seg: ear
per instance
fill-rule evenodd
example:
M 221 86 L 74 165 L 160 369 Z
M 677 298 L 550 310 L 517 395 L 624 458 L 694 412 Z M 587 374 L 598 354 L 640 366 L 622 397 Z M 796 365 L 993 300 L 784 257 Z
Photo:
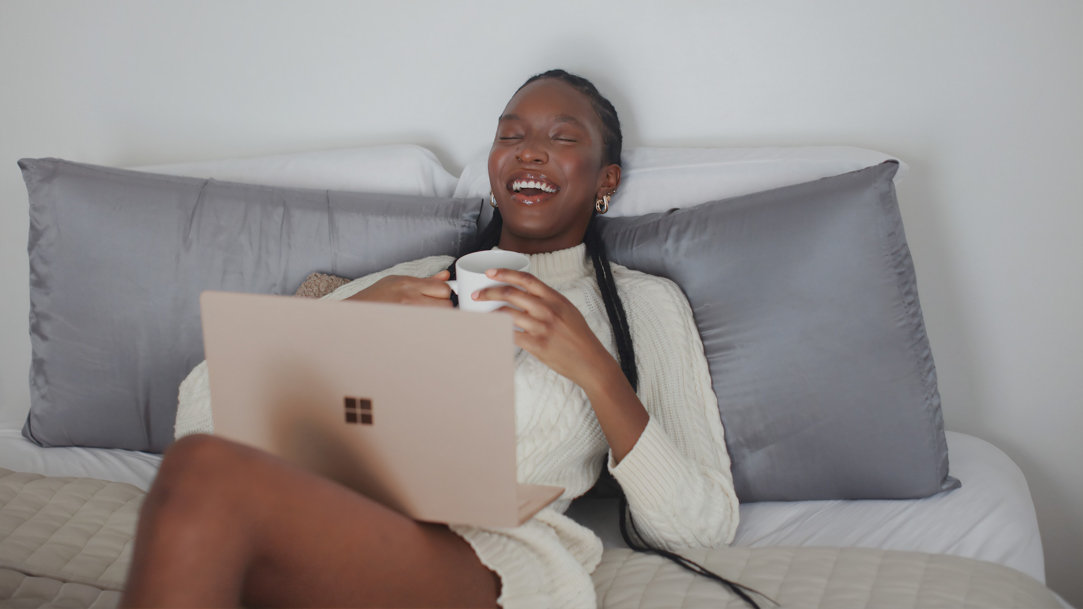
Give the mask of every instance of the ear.
M 603 195 L 611 195 L 618 189 L 621 179 L 621 166 L 616 164 L 611 164 L 604 167 L 601 172 L 597 196 L 599 198 Z

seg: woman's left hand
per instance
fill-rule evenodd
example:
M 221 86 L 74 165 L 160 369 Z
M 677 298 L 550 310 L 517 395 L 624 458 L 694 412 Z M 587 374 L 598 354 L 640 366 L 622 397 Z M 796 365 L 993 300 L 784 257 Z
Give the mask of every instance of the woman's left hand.
M 515 344 L 533 355 L 556 372 L 568 378 L 584 390 L 610 446 L 614 461 L 619 462 L 631 451 L 648 422 L 649 416 L 621 369 L 620 365 L 597 338 L 578 309 L 562 295 L 531 274 L 507 269 L 491 269 L 486 273 L 488 277 L 510 285 L 485 288 L 470 296 L 480 300 L 502 300 L 510 304 L 497 310 L 512 315 L 516 326 L 523 331 L 514 333 Z
M 532 274 L 508 269 L 491 269 L 486 273 L 488 277 L 510 285 L 485 288 L 470 296 L 480 301 L 501 300 L 510 304 L 497 311 L 512 315 L 515 325 L 522 331 L 514 333 L 515 344 L 529 352 L 555 371 L 585 388 L 584 383 L 598 376 L 598 366 L 616 365 L 616 361 L 597 338 L 578 309 L 561 294 L 544 283 Z
M 620 365 L 597 338 L 578 309 L 562 295 L 531 274 L 507 269 L 492 269 L 486 273 L 488 277 L 510 285 L 485 288 L 471 296 L 479 300 L 502 300 L 510 304 L 498 310 L 513 316 L 515 325 L 523 331 L 514 333 L 515 344 L 533 355 L 556 372 L 570 379 L 585 391 L 610 446 L 614 460 L 618 463 L 634 446 L 648 421 L 648 415 L 622 371 Z

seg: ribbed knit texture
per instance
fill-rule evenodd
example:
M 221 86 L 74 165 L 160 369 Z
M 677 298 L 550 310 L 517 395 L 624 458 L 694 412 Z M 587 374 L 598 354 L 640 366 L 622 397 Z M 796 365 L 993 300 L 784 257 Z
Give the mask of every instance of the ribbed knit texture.
M 613 265 L 614 277 L 624 303 L 633 339 L 640 376 L 639 395 L 650 415 L 650 421 L 634 447 L 619 464 L 608 463 L 611 471 L 624 490 L 637 526 L 651 544 L 668 549 L 722 545 L 731 541 L 737 528 L 738 504 L 730 473 L 730 464 L 702 345 L 687 301 L 673 282 Z M 588 490 L 597 478 L 608 445 L 583 390 L 521 349 L 517 354 L 515 379 L 518 473 L 520 482 L 561 486 L 567 490 L 561 498 L 519 528 L 494 530 L 460 526 L 450 527 L 470 543 L 484 564 L 500 575 L 502 607 L 596 607 L 591 573 L 602 557 L 602 543 L 592 532 L 563 515 L 571 500 Z M 571 301 L 612 354 L 616 346 L 591 264 L 582 245 L 565 250 L 531 256 L 531 272 Z M 181 386 L 176 435 L 212 431 L 205 362 L 196 367 Z M 450 265 L 450 257 L 440 256 L 409 262 L 346 284 L 326 298 L 344 299 L 389 274 L 429 276 Z

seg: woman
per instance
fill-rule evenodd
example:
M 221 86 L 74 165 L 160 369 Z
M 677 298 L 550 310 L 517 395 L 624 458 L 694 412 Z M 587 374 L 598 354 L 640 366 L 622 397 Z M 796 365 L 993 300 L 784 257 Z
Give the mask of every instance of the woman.
M 559 70 L 533 77 L 516 92 L 500 117 L 489 159 L 491 202 L 497 212 L 479 247 L 497 246 L 531 255 L 531 272 L 489 271 L 494 278 L 512 285 L 481 290 L 470 298 L 507 301 L 516 326 L 516 414 L 519 479 L 524 482 L 563 486 L 566 494 L 519 528 L 496 530 L 418 523 L 351 491 L 254 450 L 202 433 L 179 439 L 167 453 L 143 508 L 124 605 L 294 605 L 594 607 L 591 574 L 603 552 L 597 537 L 562 514 L 572 499 L 592 487 L 608 450 L 608 467 L 623 489 L 639 532 L 651 544 L 665 548 L 719 545 L 731 541 L 739 516 L 721 427 L 701 345 L 688 304 L 674 283 L 609 264 L 594 227 L 592 217 L 605 211 L 620 182 L 621 133 L 615 110 L 588 81 Z M 342 286 L 330 297 L 451 307 L 447 256 L 439 256 L 406 263 Z M 210 410 L 203 364 L 182 384 L 177 435 L 206 428 Z

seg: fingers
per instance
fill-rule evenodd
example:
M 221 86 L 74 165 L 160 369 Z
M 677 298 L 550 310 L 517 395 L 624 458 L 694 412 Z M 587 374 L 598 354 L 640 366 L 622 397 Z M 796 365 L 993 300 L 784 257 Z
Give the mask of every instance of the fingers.
M 450 272 L 445 269 L 433 275 L 423 283 L 420 292 L 423 299 L 419 304 L 426 306 L 431 306 L 445 308 L 452 308 L 453 306 L 451 299 L 452 290 L 446 282 L 450 277 Z
M 418 279 L 418 292 L 422 295 L 428 297 L 449 300 L 452 292 L 451 288 L 444 282 L 451 276 L 446 270 L 438 273 L 429 278 L 423 279 Z
M 581 316 L 572 304 L 558 292 L 543 283 L 532 275 L 511 271 L 514 275 L 504 276 L 519 284 L 493 286 L 479 290 L 469 296 L 478 301 L 503 301 L 506 305 L 497 311 L 512 315 L 516 326 L 525 332 L 537 335 L 546 335 L 553 331 L 554 327 Z
M 516 332 L 517 336 L 524 333 L 533 336 L 543 336 L 548 334 L 551 328 L 551 320 L 542 320 L 520 309 L 508 305 L 497 310 L 497 312 L 508 314 L 512 317 L 514 326 L 523 332 Z
M 407 304 L 448 308 L 453 307 L 450 297 L 453 290 L 445 283 L 445 279 L 451 275 L 446 271 L 442 271 L 429 278 L 416 278 L 405 291 L 403 302 Z
M 598 362 L 612 360 L 612 356 L 597 338 L 580 311 L 564 296 L 529 273 L 504 269 L 492 269 L 485 274 L 490 278 L 508 284 L 479 290 L 470 296 L 478 300 L 498 300 L 508 303 L 496 311 L 511 316 L 518 331 L 512 334 L 515 345 L 532 354 L 556 372 L 567 377 L 581 386 L 597 371 Z
M 424 306 L 433 307 L 452 308 L 453 304 L 450 298 L 444 298 L 428 296 L 418 293 L 396 300 L 396 304 L 402 304 L 414 306 Z
M 476 300 L 482 301 L 500 300 L 508 303 L 531 314 L 543 317 L 553 309 L 558 308 L 567 301 L 564 297 L 533 275 L 528 273 L 506 269 L 491 269 L 486 272 L 486 276 L 509 285 L 494 286 L 480 290 L 470 296 Z
M 536 277 L 528 272 L 497 268 L 486 271 L 486 276 L 497 281 L 513 285 L 518 287 L 528 293 L 539 295 L 546 292 L 552 292 L 552 289 Z
M 527 293 L 518 287 L 510 286 L 492 286 L 475 292 L 468 296 L 477 301 L 502 301 L 520 310 L 536 315 L 543 315 L 546 310 L 543 299 Z
M 446 270 L 437 273 L 430 277 L 424 278 L 405 276 L 388 276 L 382 278 L 364 290 L 350 297 L 353 300 L 444 307 L 451 307 L 451 289 L 445 282 L 449 275 Z

